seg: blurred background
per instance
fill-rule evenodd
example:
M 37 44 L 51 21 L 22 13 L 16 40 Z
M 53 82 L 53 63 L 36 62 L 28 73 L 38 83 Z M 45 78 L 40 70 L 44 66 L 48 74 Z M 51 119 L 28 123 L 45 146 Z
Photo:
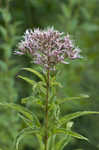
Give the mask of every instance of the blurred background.
M 57 29 L 66 33 L 68 32 L 79 46 L 82 51 L 83 59 L 81 60 L 72 61 L 69 65 L 58 65 L 59 74 L 57 77 L 62 84 L 64 88 L 59 89 L 58 93 L 60 97 L 71 96 L 78 96 L 81 94 L 86 94 L 90 96 L 90 98 L 86 99 L 67 101 L 62 108 L 62 115 L 67 114 L 73 112 L 84 110 L 90 110 L 99 111 L 99 0 L 0 0 L 0 102 L 9 102 L 17 103 L 21 104 L 21 98 L 31 95 L 31 86 L 26 83 L 20 79 L 16 78 L 18 74 L 26 75 L 26 72 L 20 71 L 22 67 L 31 67 L 30 59 L 25 56 L 15 56 L 14 51 L 18 42 L 21 38 L 26 29 L 32 28 L 44 28 L 48 26 L 53 26 Z M 89 138 L 90 143 L 84 141 L 73 139 L 72 142 L 63 150 L 99 150 L 99 115 L 91 115 L 78 118 L 79 119 L 74 120 L 75 123 L 73 127 L 74 130 Z M 13 142 L 15 138 L 19 131 L 25 127 L 24 122 L 20 120 L 16 112 L 8 109 L 0 108 L 0 150 L 13 150 Z M 39 148 L 35 138 L 30 136 L 23 139 L 20 145 L 20 150 L 39 150 Z

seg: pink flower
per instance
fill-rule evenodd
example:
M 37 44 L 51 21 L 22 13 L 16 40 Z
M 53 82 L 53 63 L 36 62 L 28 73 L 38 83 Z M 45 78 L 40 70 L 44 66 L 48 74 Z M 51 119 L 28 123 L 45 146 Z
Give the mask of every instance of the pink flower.
M 15 51 L 16 54 L 21 55 L 26 54 L 30 54 L 33 59 L 34 63 L 39 64 L 43 66 L 45 67 L 43 68 L 49 69 L 47 68 L 51 69 L 55 68 L 56 64 L 60 63 L 64 63 L 67 64 L 68 62 L 64 60 L 67 58 L 71 59 L 75 59 L 80 58 L 80 50 L 76 47 L 74 46 L 73 42 L 68 34 L 66 35 L 65 36 L 63 32 L 60 32 L 56 30 L 55 31 L 53 27 L 52 28 L 48 28 L 44 30 L 40 30 L 38 27 L 38 29 L 34 29 L 34 31 L 30 30 L 26 30 L 25 35 L 24 33 L 23 39 L 18 45 L 18 51 Z

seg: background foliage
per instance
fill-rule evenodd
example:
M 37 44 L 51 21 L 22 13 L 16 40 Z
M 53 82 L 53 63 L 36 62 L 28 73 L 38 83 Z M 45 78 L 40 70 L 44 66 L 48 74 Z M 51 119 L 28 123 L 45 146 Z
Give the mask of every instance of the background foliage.
M 42 28 L 54 25 L 56 29 L 66 32 L 70 33 L 76 41 L 77 45 L 82 49 L 83 60 L 72 61 L 69 65 L 59 65 L 58 67 L 59 73 L 57 78 L 62 84 L 64 88 L 59 89 L 58 94 L 61 99 L 67 96 L 78 96 L 81 94 L 86 94 L 90 95 L 90 99 L 86 99 L 67 101 L 67 102 L 62 109 L 62 113 L 65 114 L 72 112 L 75 112 L 79 110 L 92 110 L 99 111 L 99 105 L 98 101 L 99 93 L 99 70 L 98 72 L 99 64 L 99 54 L 98 50 L 99 44 L 99 0 L 81 0 L 24 0 L 0 0 L 0 102 L 6 102 L 21 103 L 20 100 L 23 97 L 29 96 L 31 93 L 31 87 L 26 83 L 20 79 L 16 78 L 18 74 L 26 74 L 26 72 L 19 70 L 23 67 L 31 67 L 31 64 L 27 62 L 29 62 L 29 58 L 16 56 L 14 55 L 14 51 L 16 47 L 17 42 L 20 40 L 21 36 L 27 28 L 31 28 L 38 27 Z M 76 120 L 74 126 L 75 130 L 89 138 L 90 143 L 83 141 L 73 139 L 66 149 L 71 150 L 99 150 L 99 136 L 98 132 L 99 128 L 99 116 L 91 116 L 81 117 Z M 0 146 L 1 150 L 13 150 L 13 143 L 14 139 L 19 131 L 25 127 L 25 124 L 19 118 L 16 112 L 6 109 L 0 108 Z M 23 140 L 21 144 L 21 150 L 36 150 L 37 146 L 36 139 L 29 136 L 29 137 Z M 37 67 L 34 64 L 33 68 Z M 34 75 L 35 80 L 38 80 Z M 28 75 L 31 77 L 31 74 Z

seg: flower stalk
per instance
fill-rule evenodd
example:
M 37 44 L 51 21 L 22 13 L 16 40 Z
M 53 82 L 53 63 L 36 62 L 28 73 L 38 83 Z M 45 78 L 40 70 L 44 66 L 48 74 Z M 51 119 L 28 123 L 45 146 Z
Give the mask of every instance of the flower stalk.
M 45 112 L 45 150 L 47 150 L 48 144 L 48 108 L 49 94 L 49 86 L 50 88 L 49 83 L 50 85 L 49 80 L 50 70 L 48 68 L 47 72 L 47 76 L 46 87 L 47 85 L 46 93 L 47 91 L 46 95 L 46 99 Z

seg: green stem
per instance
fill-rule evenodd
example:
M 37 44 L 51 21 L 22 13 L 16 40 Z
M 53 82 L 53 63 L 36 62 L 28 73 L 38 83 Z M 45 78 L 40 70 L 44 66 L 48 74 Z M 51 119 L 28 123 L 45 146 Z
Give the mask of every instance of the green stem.
M 47 83 L 46 81 L 47 89 L 46 100 L 45 113 L 45 150 L 49 149 L 48 148 L 48 106 L 49 92 L 49 75 L 50 73 L 48 68 L 47 75 Z

